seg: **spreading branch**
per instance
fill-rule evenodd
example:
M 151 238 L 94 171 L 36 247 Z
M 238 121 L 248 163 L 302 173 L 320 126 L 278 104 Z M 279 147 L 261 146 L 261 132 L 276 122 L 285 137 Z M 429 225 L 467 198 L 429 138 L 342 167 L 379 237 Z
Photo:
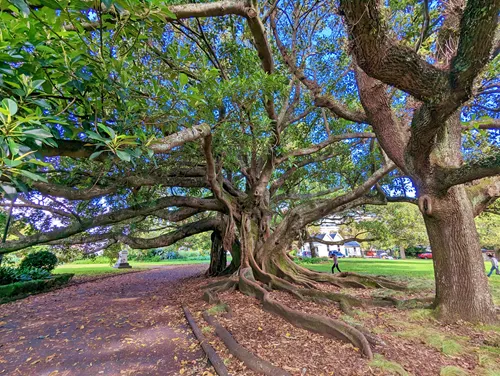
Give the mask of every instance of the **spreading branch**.
M 197 198 L 176 196 L 177 197 L 165 197 L 157 200 L 151 203 L 145 203 L 132 206 L 128 208 L 114 211 L 94 217 L 95 218 L 81 220 L 66 227 L 57 229 L 46 233 L 41 233 L 21 239 L 4 243 L 0 249 L 0 254 L 8 253 L 26 248 L 38 244 L 45 244 L 57 240 L 63 239 L 83 232 L 93 228 L 107 226 L 115 224 L 138 217 L 151 215 L 160 210 L 170 207 L 188 207 L 201 209 L 209 211 L 214 211 L 225 212 L 225 209 L 218 200 L 212 199 L 201 199 Z

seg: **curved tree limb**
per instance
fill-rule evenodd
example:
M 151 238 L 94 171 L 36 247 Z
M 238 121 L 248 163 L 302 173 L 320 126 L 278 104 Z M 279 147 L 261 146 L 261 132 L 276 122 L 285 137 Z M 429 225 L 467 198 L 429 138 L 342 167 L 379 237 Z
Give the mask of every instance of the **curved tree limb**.
M 225 209 L 218 200 L 210 199 L 201 199 L 189 197 L 167 197 L 156 200 L 152 203 L 135 205 L 129 208 L 123 209 L 100 215 L 91 219 L 87 219 L 76 222 L 66 227 L 57 229 L 46 233 L 41 233 L 26 237 L 22 239 L 7 242 L 1 246 L 0 253 L 8 253 L 26 248 L 34 245 L 47 243 L 72 236 L 97 227 L 107 226 L 118 223 L 137 217 L 150 215 L 159 210 L 169 207 L 187 207 L 218 211 L 225 211 Z

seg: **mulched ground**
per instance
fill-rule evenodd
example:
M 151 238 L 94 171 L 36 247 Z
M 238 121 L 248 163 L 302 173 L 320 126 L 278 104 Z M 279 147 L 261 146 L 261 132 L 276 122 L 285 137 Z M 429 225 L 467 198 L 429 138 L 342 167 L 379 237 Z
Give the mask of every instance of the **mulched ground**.
M 202 331 L 227 365 L 232 376 L 256 375 L 230 354 L 201 316 L 202 312 L 215 307 L 202 300 L 203 287 L 217 279 L 208 280 L 202 276 L 205 265 L 167 267 L 88 282 L 0 306 L 0 375 L 198 375 L 210 376 L 215 375 L 185 320 L 181 307 L 188 306 Z M 225 292 L 219 297 L 232 308 L 231 318 L 219 313 L 217 318 L 233 335 L 238 342 L 257 355 L 288 371 L 295 376 L 360 375 L 418 375 L 426 376 L 499 375 L 498 360 L 500 352 L 500 327 L 477 327 L 461 323 L 443 327 L 424 310 L 399 310 L 392 308 L 362 308 L 352 317 L 348 317 L 340 311 L 335 303 L 322 304 L 299 301 L 288 293 L 273 291 L 270 296 L 291 308 L 360 324 L 382 339 L 386 344 L 374 348 L 377 358 L 371 362 L 361 357 L 359 350 L 351 345 L 294 327 L 279 317 L 263 311 L 259 302 L 238 292 Z M 342 290 L 367 299 L 373 295 L 388 294 L 389 290 L 349 290 Z M 424 296 L 427 292 L 396 294 L 400 299 Z M 319 284 L 321 289 L 339 292 L 338 288 Z
M 53 376 L 88 375 L 212 375 L 213 371 L 207 364 L 204 354 L 182 316 L 179 303 L 179 282 L 186 278 L 198 275 L 207 267 L 202 265 L 165 267 L 139 273 L 129 273 L 69 287 L 0 306 L 0 375 L 49 375 Z
M 228 319 L 221 314 L 218 319 L 233 335 L 238 342 L 259 356 L 297 376 L 358 375 L 408 375 L 437 376 L 442 372 L 445 376 L 478 375 L 500 375 L 500 369 L 493 369 L 491 362 L 500 357 L 500 338 L 499 327 L 481 328 L 463 324 L 443 326 L 431 318 L 427 310 L 400 310 L 393 308 L 363 308 L 352 318 L 344 315 L 335 303 L 323 304 L 300 301 L 287 293 L 274 291 L 270 295 L 278 301 L 292 308 L 305 312 L 323 315 L 360 324 L 377 335 L 386 345 L 373 348 L 378 360 L 371 362 L 361 357 L 358 349 L 349 344 L 296 328 L 281 318 L 262 310 L 259 301 L 237 292 L 226 292 L 220 295 L 221 300 L 232 308 L 232 317 Z M 200 292 L 207 283 L 204 279 L 194 279 L 185 284 L 183 296 L 195 316 L 200 327 L 207 326 L 200 314 L 212 306 L 200 299 Z M 222 355 L 234 375 L 255 375 L 229 353 L 221 341 L 207 329 L 205 334 Z M 366 297 L 382 292 L 375 290 L 349 290 L 356 295 Z M 428 295 L 428 291 L 424 293 L 395 294 L 400 297 L 413 298 Z M 322 289 L 340 292 L 336 287 L 322 285 Z M 451 367 L 460 368 L 464 373 L 452 373 Z M 459 348 L 450 350 L 453 343 L 458 343 Z M 481 351 L 485 348 L 496 352 Z

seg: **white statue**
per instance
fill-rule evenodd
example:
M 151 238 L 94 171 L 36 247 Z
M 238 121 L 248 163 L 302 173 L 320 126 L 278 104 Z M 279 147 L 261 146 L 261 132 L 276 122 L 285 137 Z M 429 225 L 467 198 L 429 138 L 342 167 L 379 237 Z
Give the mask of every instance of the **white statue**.
M 113 267 L 116 268 L 131 268 L 131 266 L 128 262 L 128 251 L 125 249 L 118 253 L 118 259 L 116 263 Z

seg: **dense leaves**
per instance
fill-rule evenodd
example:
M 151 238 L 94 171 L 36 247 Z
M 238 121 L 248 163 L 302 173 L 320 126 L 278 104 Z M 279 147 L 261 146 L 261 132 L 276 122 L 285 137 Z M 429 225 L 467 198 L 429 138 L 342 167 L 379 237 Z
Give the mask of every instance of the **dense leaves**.
M 52 271 L 56 266 L 58 261 L 56 256 L 52 252 L 46 251 L 38 251 L 40 252 L 31 253 L 26 256 L 20 263 L 20 269 L 42 269 L 48 272 Z

